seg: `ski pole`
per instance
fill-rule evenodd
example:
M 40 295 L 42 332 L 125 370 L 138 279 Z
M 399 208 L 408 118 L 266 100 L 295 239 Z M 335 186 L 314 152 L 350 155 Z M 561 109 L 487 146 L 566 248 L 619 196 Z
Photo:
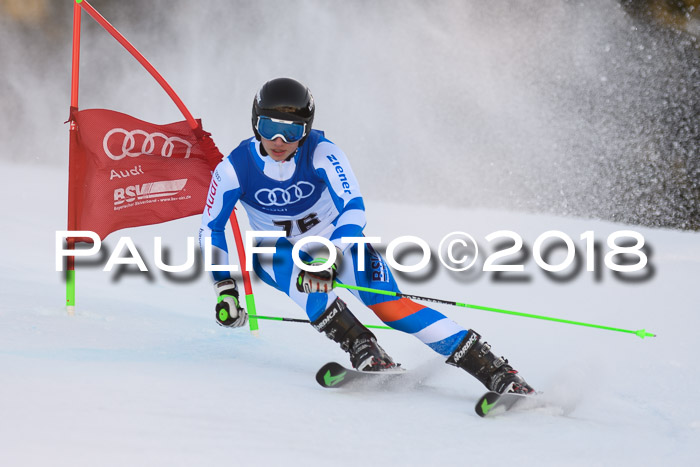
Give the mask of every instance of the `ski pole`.
M 643 329 L 637 331 L 575 321 L 545 316 L 500 309 L 495 308 L 468 304 L 457 302 L 406 294 L 390 291 L 350 285 L 334 282 L 334 286 L 347 289 L 411 299 L 449 305 L 500 313 L 530 318 L 539 319 L 574 325 L 583 326 L 619 332 L 635 334 L 641 338 L 650 337 L 656 337 L 656 334 L 650 333 Z
M 260 315 L 256 315 L 255 318 L 257 319 L 270 320 L 290 322 L 305 323 L 310 323 L 310 320 L 306 319 L 302 319 L 281 317 L 266 316 Z M 367 325 L 363 325 L 368 328 L 381 329 L 393 330 L 394 329 L 388 326 L 376 325 Z

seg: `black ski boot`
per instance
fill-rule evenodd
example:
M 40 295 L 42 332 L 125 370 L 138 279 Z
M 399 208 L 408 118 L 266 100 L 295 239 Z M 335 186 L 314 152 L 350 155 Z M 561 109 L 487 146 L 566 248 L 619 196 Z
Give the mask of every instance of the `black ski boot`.
M 508 360 L 501 357 L 497 358 L 490 350 L 491 346 L 487 342 L 483 342 L 480 335 L 473 330 L 469 330 L 466 336 L 447 360 L 446 363 L 462 368 L 482 383 L 491 391 L 499 393 L 513 393 L 528 394 L 534 391 L 508 362 Z
M 391 358 L 377 343 L 374 334 L 365 327 L 359 321 L 350 311 L 341 299 L 337 298 L 316 321 L 311 323 L 315 329 L 326 334 L 332 340 L 340 344 L 341 348 L 350 354 L 350 358 L 353 368 L 360 371 L 378 371 L 398 367 Z

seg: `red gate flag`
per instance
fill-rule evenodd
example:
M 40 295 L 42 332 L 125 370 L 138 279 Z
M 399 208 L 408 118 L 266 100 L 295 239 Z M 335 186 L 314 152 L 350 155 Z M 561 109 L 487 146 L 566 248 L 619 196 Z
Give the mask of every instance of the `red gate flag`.
M 70 156 L 69 190 L 73 201 L 69 207 L 69 217 L 75 220 L 70 230 L 92 230 L 102 239 L 112 232 L 125 228 L 154 224 L 203 213 L 212 172 L 223 157 L 208 134 L 201 129 L 201 121 L 194 131 L 187 121 L 161 125 L 152 124 L 115 111 L 100 109 L 79 110 L 72 108 L 71 121 L 77 125 L 77 131 L 71 132 L 73 140 Z

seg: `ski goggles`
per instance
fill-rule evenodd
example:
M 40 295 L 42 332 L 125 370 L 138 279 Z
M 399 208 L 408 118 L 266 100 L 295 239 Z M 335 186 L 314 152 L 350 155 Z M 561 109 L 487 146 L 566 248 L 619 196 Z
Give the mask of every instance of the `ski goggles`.
M 306 124 L 283 120 L 276 119 L 269 117 L 259 116 L 257 122 L 256 128 L 258 132 L 264 139 L 273 140 L 278 137 L 280 137 L 287 143 L 297 142 L 303 138 L 305 134 Z

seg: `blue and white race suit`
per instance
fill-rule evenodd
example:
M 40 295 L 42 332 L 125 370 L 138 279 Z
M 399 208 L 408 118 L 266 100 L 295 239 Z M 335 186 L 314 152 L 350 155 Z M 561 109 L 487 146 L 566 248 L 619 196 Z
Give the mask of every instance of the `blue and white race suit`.
M 252 229 L 256 231 L 285 231 L 285 238 L 263 238 L 256 246 L 277 248 L 274 254 L 254 254 L 252 267 L 263 281 L 288 295 L 305 311 L 311 321 L 315 321 L 337 297 L 335 293 L 303 293 L 298 291 L 295 282 L 301 270 L 292 262 L 292 248 L 299 239 L 306 236 L 321 236 L 331 241 L 342 253 L 343 257 L 337 280 L 345 284 L 400 292 L 392 274 L 381 256 L 368 244 L 364 245 L 364 271 L 358 267 L 358 245 L 341 242 L 341 237 L 361 237 L 366 223 L 364 203 L 358 184 L 346 156 L 340 148 L 325 138 L 323 131 L 313 130 L 291 160 L 279 162 L 261 154 L 260 143 L 253 138 L 244 141 L 218 165 L 213 175 L 199 234 L 200 247 L 204 248 L 204 239 L 210 236 L 219 264 L 228 264 L 228 250 L 225 235 L 225 226 L 235 205 L 239 201 L 246 210 Z M 450 355 L 466 334 L 466 330 L 434 309 L 415 303 L 408 299 L 364 292 L 351 291 L 388 326 L 414 335 L 442 355 Z M 216 282 L 228 278 L 231 273 L 215 271 L 213 277 Z M 301 259 L 311 261 L 307 243 L 300 252 Z

